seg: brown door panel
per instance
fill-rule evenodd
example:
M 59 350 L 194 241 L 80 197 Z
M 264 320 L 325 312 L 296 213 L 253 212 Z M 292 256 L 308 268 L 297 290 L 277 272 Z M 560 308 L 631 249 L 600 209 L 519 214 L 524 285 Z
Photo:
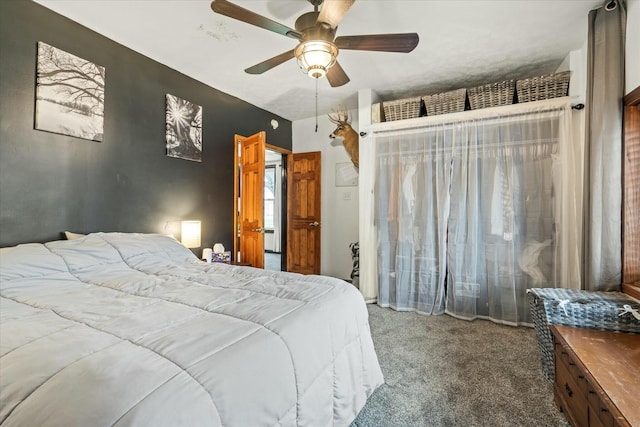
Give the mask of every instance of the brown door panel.
M 240 145 L 240 157 L 239 161 L 241 178 L 240 183 L 240 210 L 238 219 L 240 226 L 239 246 L 240 260 L 258 268 L 264 268 L 264 235 L 263 200 L 265 157 L 265 132 L 260 132 L 249 137 L 236 136 L 236 144 Z
M 289 155 L 287 178 L 288 199 L 287 220 L 287 271 L 296 272 L 304 274 L 320 274 L 320 265 L 321 209 L 321 152 L 311 152 L 309 153 L 297 153 Z

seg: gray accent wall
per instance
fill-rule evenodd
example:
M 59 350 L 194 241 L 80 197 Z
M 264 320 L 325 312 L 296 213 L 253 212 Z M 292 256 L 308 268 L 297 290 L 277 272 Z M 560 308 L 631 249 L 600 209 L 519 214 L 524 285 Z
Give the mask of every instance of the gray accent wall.
M 0 247 L 27 242 L 42 242 L 59 239 L 65 230 L 81 233 L 101 231 L 150 232 L 173 234 L 179 238 L 181 219 L 198 219 L 202 221 L 202 245 L 211 247 L 216 241 L 232 248 L 233 236 L 233 136 L 237 134 L 248 136 L 263 130 L 267 132 L 267 143 L 291 150 L 291 122 L 197 81 L 146 57 L 35 3 L 25 0 L 0 0 Z M 102 143 L 36 130 L 34 121 L 37 42 L 42 41 L 106 68 L 104 138 Z M 168 93 L 203 106 L 203 162 L 199 163 L 165 156 L 165 97 Z M 216 61 L 202 52 L 193 52 L 204 61 Z M 270 122 L 274 118 L 280 122 L 276 131 L 271 128 Z M 220 73 L 225 72 L 225 64 L 220 64 Z

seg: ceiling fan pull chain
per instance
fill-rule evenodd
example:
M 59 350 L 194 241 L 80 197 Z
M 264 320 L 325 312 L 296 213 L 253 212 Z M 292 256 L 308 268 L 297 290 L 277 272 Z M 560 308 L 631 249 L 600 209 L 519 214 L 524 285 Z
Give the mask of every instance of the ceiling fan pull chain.
M 318 131 L 318 80 L 320 79 L 316 78 L 315 79 L 315 112 L 316 120 L 315 129 L 315 133 L 319 132 Z

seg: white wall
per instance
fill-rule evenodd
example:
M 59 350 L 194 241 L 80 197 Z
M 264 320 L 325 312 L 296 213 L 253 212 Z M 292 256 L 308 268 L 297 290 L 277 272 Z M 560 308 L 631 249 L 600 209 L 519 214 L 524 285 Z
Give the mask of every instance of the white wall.
M 318 133 L 315 132 L 315 118 L 304 119 L 292 122 L 292 151 L 296 153 L 316 151 L 321 151 L 322 184 L 321 209 L 321 274 L 346 279 L 350 278 L 352 268 L 351 253 L 348 244 L 358 241 L 358 187 L 335 187 L 335 164 L 351 162 L 342 144 L 330 141 L 329 134 L 336 128 L 325 115 L 318 117 Z M 357 130 L 357 112 L 351 110 L 350 115 L 354 117 L 352 125 Z
M 629 93 L 640 85 L 640 0 L 627 0 L 627 9 L 626 48 L 625 94 Z
M 570 52 L 565 59 L 562 64 L 558 67 L 557 72 L 570 70 L 571 74 L 569 94 L 573 106 L 580 103 L 585 104 L 586 100 L 587 82 L 587 41 L 585 41 L 581 48 Z M 586 109 L 577 110 L 575 108 L 572 113 L 572 129 L 575 147 L 576 150 L 581 150 L 577 154 L 582 157 L 582 151 L 585 143 L 586 133 L 585 123 L 586 117 Z

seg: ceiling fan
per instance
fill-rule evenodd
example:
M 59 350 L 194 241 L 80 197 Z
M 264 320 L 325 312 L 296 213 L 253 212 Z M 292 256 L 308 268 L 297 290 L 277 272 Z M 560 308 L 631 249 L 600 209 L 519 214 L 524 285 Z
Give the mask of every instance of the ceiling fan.
M 314 7 L 314 11 L 306 13 L 297 18 L 294 30 L 284 25 L 225 0 L 213 0 L 210 7 L 215 12 L 297 40 L 299 44 L 293 49 L 275 56 L 248 68 L 244 71 L 250 74 L 261 74 L 295 57 L 303 71 L 316 80 L 326 75 L 331 87 L 341 86 L 351 81 L 338 62 L 337 57 L 340 49 L 409 53 L 418 45 L 419 38 L 417 33 L 378 34 L 335 37 L 338 25 L 356 0 L 308 0 Z

